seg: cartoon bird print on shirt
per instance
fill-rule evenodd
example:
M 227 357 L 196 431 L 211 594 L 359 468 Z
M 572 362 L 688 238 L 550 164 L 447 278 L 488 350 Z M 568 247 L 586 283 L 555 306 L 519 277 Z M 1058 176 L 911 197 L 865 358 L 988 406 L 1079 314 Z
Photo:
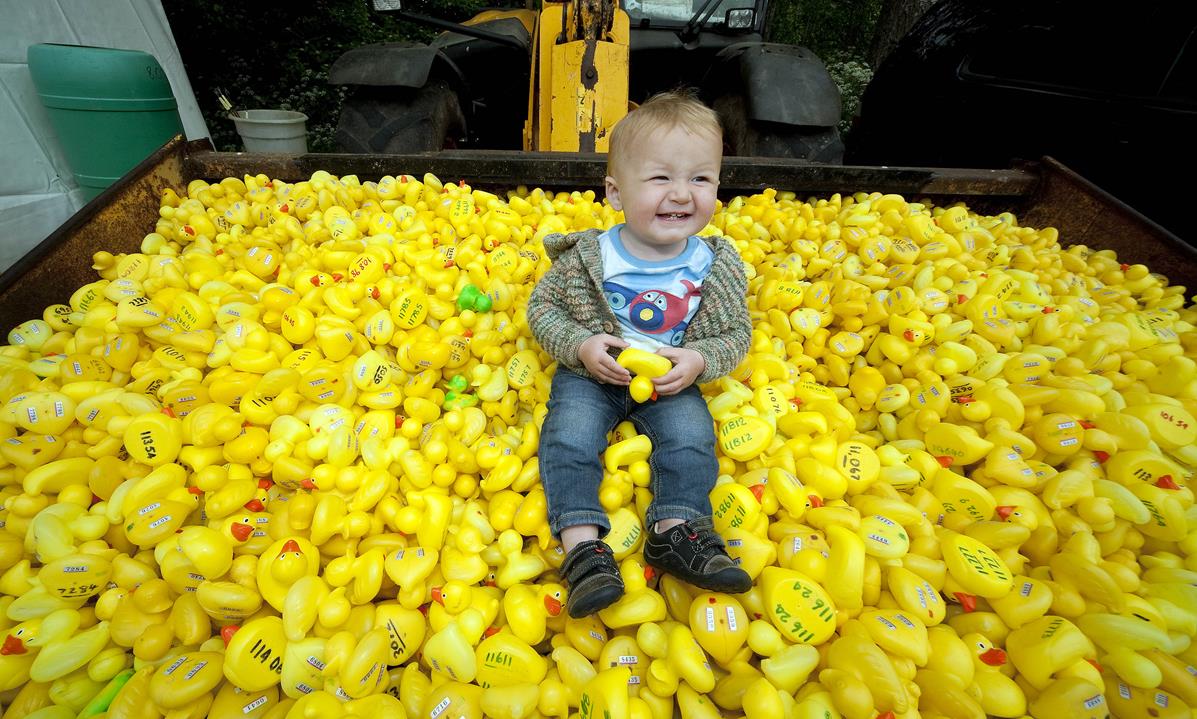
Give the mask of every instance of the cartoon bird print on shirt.
M 630 289 L 612 282 L 604 282 L 603 287 L 609 304 L 614 311 L 626 314 L 632 326 L 641 333 L 653 335 L 665 335 L 670 345 L 677 346 L 681 344 L 684 330 L 688 323 L 684 320 L 689 311 L 690 298 L 701 294 L 701 289 L 688 280 L 681 280 L 687 292 L 681 297 L 664 291 L 652 289 L 637 293 Z

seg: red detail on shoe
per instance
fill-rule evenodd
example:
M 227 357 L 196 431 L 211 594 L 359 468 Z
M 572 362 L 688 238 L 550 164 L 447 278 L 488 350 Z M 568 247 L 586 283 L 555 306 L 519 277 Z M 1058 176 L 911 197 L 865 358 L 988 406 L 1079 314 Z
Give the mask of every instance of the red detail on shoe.
M 765 485 L 760 483 L 748 487 L 758 502 L 762 501 L 763 494 L 765 489 Z
M 243 506 L 253 512 L 257 513 L 264 511 L 264 505 L 260 500 L 256 499 L 252 499 Z
M 1155 486 L 1166 489 L 1175 490 L 1179 490 L 1180 486 L 1176 483 L 1170 475 L 1162 475 L 1155 481 Z
M 28 652 L 22 640 L 10 634 L 5 639 L 2 646 L 0 646 L 0 655 L 9 655 L 24 654 Z
M 979 659 L 984 663 L 990 666 L 1000 666 L 1006 663 L 1007 659 L 1006 653 L 999 648 L 993 647 L 979 655 Z
M 697 540 L 698 536 L 697 532 L 692 532 L 687 535 L 689 540 L 693 541 Z
M 947 468 L 951 466 L 953 462 L 953 458 L 949 456 L 936 456 L 935 459 L 943 468 Z
M 239 625 L 228 625 L 221 628 L 220 635 L 226 647 L 230 643 L 233 636 L 240 628 Z
M 995 513 L 1003 520 L 1007 520 L 1010 515 L 1016 510 L 1017 506 L 1013 505 L 1000 505 L 995 507 Z
M 1108 461 L 1110 457 L 1109 453 L 1101 450 L 1095 450 L 1094 455 L 1098 462 L 1103 464 Z
M 817 495 L 811 494 L 807 496 L 812 508 L 822 507 L 823 503 L 822 499 Z
M 963 592 L 955 592 L 954 595 L 960 604 L 964 612 L 969 613 L 975 610 L 976 606 L 976 597 L 975 595 Z
M 546 610 L 549 616 L 555 617 L 559 615 L 562 608 L 562 604 L 557 598 L 550 596 L 545 596 L 543 600 Z
M 238 542 L 246 542 L 253 532 L 253 528 L 251 525 L 241 522 L 236 522 L 230 525 L 230 532 Z
M 595 547 L 595 552 L 600 554 L 605 552 L 606 551 L 604 546 L 600 544 Z
M 272 480 L 265 478 L 260 478 L 258 481 L 258 488 L 264 490 L 268 490 L 274 486 L 274 484 Z

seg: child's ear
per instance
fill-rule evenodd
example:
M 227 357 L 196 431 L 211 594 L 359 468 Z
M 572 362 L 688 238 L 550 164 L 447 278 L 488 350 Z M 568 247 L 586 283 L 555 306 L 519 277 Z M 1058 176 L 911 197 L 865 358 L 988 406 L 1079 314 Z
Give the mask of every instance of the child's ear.
M 604 180 L 606 197 L 612 208 L 618 211 L 622 209 L 622 203 L 620 197 L 619 189 L 616 181 L 614 177 L 607 175 Z

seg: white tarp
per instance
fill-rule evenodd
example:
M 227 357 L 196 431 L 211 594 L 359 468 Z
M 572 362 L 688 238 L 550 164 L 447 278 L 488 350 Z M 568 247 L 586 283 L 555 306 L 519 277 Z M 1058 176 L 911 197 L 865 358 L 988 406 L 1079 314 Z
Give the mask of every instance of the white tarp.
M 0 195 L 0 272 L 7 268 L 85 204 L 33 84 L 27 63 L 27 47 L 39 43 L 62 43 L 145 51 L 153 55 L 164 69 L 172 87 L 186 134 L 190 140 L 209 136 L 160 0 L 0 0 Z

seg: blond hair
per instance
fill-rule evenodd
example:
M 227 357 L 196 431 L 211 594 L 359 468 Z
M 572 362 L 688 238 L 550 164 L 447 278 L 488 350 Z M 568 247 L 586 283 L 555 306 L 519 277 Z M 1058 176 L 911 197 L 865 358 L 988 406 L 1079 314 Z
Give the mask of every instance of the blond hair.
M 701 102 L 693 91 L 676 90 L 655 94 L 619 121 L 612 132 L 609 145 L 607 173 L 613 175 L 619 161 L 635 148 L 640 140 L 646 138 L 659 129 L 671 129 L 679 127 L 688 132 L 695 134 L 708 133 L 722 141 L 722 125 L 716 112 Z

